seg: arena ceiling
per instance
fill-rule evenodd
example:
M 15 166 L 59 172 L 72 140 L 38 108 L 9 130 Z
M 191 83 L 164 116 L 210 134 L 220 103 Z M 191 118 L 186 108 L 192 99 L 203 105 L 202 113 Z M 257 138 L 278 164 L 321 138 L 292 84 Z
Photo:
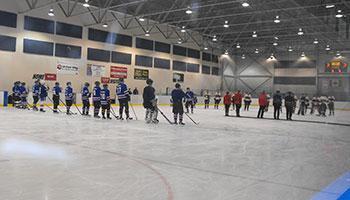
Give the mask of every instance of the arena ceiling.
M 38 9 L 54 7 L 64 14 L 67 18 L 74 17 L 82 17 L 90 19 L 85 23 L 86 27 L 107 23 L 118 23 L 124 30 L 135 32 L 140 36 L 146 33 L 155 34 L 160 34 L 173 43 L 192 43 L 201 48 L 218 49 L 222 51 L 227 49 L 231 54 L 253 53 L 257 48 L 261 52 L 288 52 L 291 47 L 295 51 L 325 51 L 328 44 L 332 52 L 340 51 L 344 52 L 350 50 L 349 30 L 350 22 L 350 0 L 344 0 L 53 0 L 20 0 L 24 4 L 20 13 L 26 13 Z M 83 7 L 87 1 L 90 7 Z M 251 37 L 256 30 L 257 37 Z M 281 21 L 276 24 L 276 17 Z M 249 6 L 242 5 L 248 2 Z M 218 41 L 213 41 L 214 36 Z

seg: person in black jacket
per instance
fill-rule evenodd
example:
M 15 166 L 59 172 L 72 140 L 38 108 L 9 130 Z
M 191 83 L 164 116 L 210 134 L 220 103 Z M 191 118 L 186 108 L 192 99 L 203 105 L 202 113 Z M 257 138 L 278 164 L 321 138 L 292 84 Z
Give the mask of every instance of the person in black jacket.
M 286 97 L 285 98 L 286 115 L 287 120 L 292 120 L 293 108 L 294 100 L 295 102 L 294 95 L 293 96 L 292 92 L 288 92 Z
M 184 112 L 183 105 L 183 101 L 186 96 L 186 95 L 182 89 L 181 90 L 181 85 L 178 83 L 175 84 L 175 90 L 174 88 L 171 94 L 171 100 L 173 105 L 174 123 L 174 124 L 178 124 L 178 115 L 179 117 L 179 124 L 181 125 L 185 125 L 183 122 L 183 116 Z
M 280 91 L 276 91 L 276 92 L 273 97 L 274 114 L 274 119 L 279 119 L 281 106 L 282 104 L 282 97 Z
M 147 86 L 144 88 L 143 93 L 143 105 L 146 110 L 146 115 L 145 117 L 146 123 L 157 123 L 159 122 L 157 118 L 158 113 L 157 104 L 157 99 L 155 95 L 155 90 L 152 85 L 153 85 L 153 80 L 151 79 L 147 79 L 146 82 Z

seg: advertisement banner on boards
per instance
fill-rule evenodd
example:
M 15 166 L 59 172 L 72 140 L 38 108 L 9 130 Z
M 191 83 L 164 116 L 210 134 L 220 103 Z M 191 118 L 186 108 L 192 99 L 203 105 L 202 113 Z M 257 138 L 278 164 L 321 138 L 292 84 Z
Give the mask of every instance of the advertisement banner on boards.
M 57 75 L 52 73 L 45 73 L 45 75 L 44 80 L 51 81 L 56 81 L 57 79 Z
M 101 77 L 105 76 L 106 72 L 105 66 L 101 65 L 89 64 L 87 66 L 87 76 L 100 77 Z
M 149 77 L 149 70 L 141 69 L 135 69 L 134 72 L 134 79 L 137 80 L 147 80 Z
M 56 67 L 58 75 L 59 74 L 65 74 L 74 75 L 78 75 L 78 73 L 79 67 L 75 64 L 68 63 L 58 62 Z
M 126 79 L 127 77 L 127 69 L 126 67 L 112 66 L 110 68 L 110 77 L 113 78 L 122 78 Z

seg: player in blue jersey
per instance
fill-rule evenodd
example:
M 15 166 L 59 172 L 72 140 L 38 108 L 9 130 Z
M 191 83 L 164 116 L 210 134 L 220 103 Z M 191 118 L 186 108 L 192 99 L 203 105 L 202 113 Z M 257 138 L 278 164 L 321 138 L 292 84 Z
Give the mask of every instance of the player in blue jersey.
M 20 104 L 21 101 L 20 96 L 20 82 L 18 81 L 16 81 L 13 86 L 12 89 L 13 94 L 12 95 L 13 107 L 14 107 L 18 108 Z
M 40 99 L 40 110 L 41 112 L 45 112 L 44 107 L 44 105 L 46 101 L 46 99 L 48 95 L 48 89 L 49 89 L 46 85 L 44 80 L 41 80 L 40 83 L 40 91 L 39 95 Z
M 83 104 L 82 113 L 84 115 L 89 116 L 90 102 L 91 92 L 90 94 L 89 88 L 90 84 L 86 82 L 84 85 L 84 86 L 81 93 L 82 93 L 82 100 Z
M 191 107 L 191 112 L 193 115 L 194 101 L 194 93 L 189 89 L 191 88 L 187 88 L 187 90 L 185 94 L 186 94 L 185 98 L 185 102 L 186 112 L 189 113 L 189 107 Z
M 183 120 L 183 115 L 184 111 L 183 106 L 183 100 L 186 96 L 186 95 L 181 88 L 181 85 L 178 83 L 175 84 L 175 88 L 172 92 L 171 95 L 173 107 L 174 120 L 174 124 L 178 124 L 177 120 L 179 115 L 179 123 L 180 125 L 184 125 Z
M 101 105 L 101 93 L 100 82 L 98 81 L 95 82 L 95 87 L 93 89 L 93 97 L 94 113 L 94 117 L 96 118 L 100 118 L 99 115 L 99 113 Z
M 37 104 L 39 100 L 40 90 L 40 84 L 39 80 L 36 80 L 32 88 L 33 102 L 33 109 L 34 111 L 38 111 Z
M 102 114 L 102 118 L 106 120 L 105 113 L 107 113 L 107 118 L 109 119 L 113 119 L 110 116 L 110 111 L 111 107 L 110 102 L 110 90 L 108 88 L 108 84 L 104 84 L 103 87 L 103 89 L 101 91 L 101 100 Z
M 26 83 L 24 82 L 23 81 L 19 87 L 21 102 L 21 108 L 26 109 L 28 105 L 27 99 L 29 91 L 28 90 L 26 86 Z
M 130 100 L 130 96 L 127 85 L 124 83 L 124 79 L 122 78 L 121 78 L 117 87 L 116 92 L 118 97 L 119 105 L 119 119 L 123 120 L 123 112 L 125 108 L 126 119 L 131 119 L 129 116 L 129 107 L 128 103 Z
M 73 103 L 73 90 L 71 82 L 67 82 L 66 86 L 67 84 L 67 86 L 65 90 L 65 99 L 66 103 L 67 115 L 70 115 L 71 113 L 70 109 Z
M 60 103 L 60 93 L 62 93 L 62 88 L 60 86 L 59 82 L 56 82 L 55 85 L 52 90 L 53 94 L 52 98 L 53 102 L 53 111 L 54 113 L 58 113 L 58 111 L 57 110 Z

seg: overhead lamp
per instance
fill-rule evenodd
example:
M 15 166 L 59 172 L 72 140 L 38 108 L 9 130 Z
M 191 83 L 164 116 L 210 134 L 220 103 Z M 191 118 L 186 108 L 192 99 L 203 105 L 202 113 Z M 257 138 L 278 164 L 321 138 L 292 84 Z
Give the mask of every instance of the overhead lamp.
M 182 26 L 181 31 L 183 33 L 187 32 L 186 31 L 185 26 Z
M 140 17 L 139 20 L 139 21 L 144 22 L 145 20 L 145 18 L 144 17 Z
M 276 59 L 274 55 L 274 54 L 273 52 L 269 58 L 271 60 L 275 60 Z
M 180 37 L 177 42 L 178 44 L 182 44 L 182 39 Z
M 255 53 L 258 54 L 259 53 L 259 49 L 255 49 Z
M 337 57 L 341 57 L 341 55 L 340 51 L 337 51 L 336 55 Z
M 251 5 L 247 2 L 242 2 L 241 6 L 242 5 L 244 7 L 249 7 Z
M 274 20 L 274 23 L 280 23 L 281 21 L 279 16 L 277 15 Z
M 89 0 L 85 0 L 85 3 L 82 5 L 87 8 L 90 7 L 89 2 Z
M 342 14 L 342 10 L 338 10 L 336 15 L 334 16 L 337 18 L 341 18 L 345 15 Z
M 204 47 L 204 50 L 208 50 L 208 47 Z
M 336 6 L 333 4 L 327 4 L 325 7 L 328 9 L 333 8 Z
M 313 43 L 315 44 L 318 44 L 319 42 L 317 38 L 316 37 Z
M 258 36 L 256 31 L 253 31 L 252 37 L 255 38 Z
M 224 28 L 229 28 L 229 26 L 228 21 L 225 21 L 224 26 L 223 24 Z
M 278 44 L 279 43 L 275 42 L 274 41 L 273 46 L 278 46 Z
M 102 27 L 107 28 L 108 28 L 108 25 L 105 21 L 102 25 Z
M 299 30 L 297 34 L 301 36 L 302 35 L 304 35 L 303 29 L 301 28 L 299 28 Z
M 246 59 L 245 54 L 242 54 L 242 57 L 241 57 L 243 60 Z
M 225 49 L 225 55 L 228 55 L 229 54 L 227 49 L 226 51 Z
M 276 40 L 280 39 L 276 36 L 273 38 Z
M 54 11 L 53 7 L 52 9 L 51 7 L 48 13 L 48 14 L 50 17 L 54 17 L 55 16 Z
M 304 51 L 303 53 L 302 51 L 301 57 L 305 57 L 306 56 Z
M 288 49 L 289 52 L 292 52 L 293 50 L 291 46 L 289 46 Z
M 328 51 L 330 51 L 331 50 L 330 45 L 326 45 L 326 46 L 325 50 Z
M 150 36 L 150 32 L 148 30 L 145 32 L 145 36 L 148 37 Z
M 188 14 L 189 15 L 193 13 L 193 12 L 189 6 L 186 11 L 185 10 L 186 14 Z
M 237 42 L 236 48 L 239 49 L 241 48 L 240 44 L 238 43 Z
M 216 35 L 214 35 L 212 41 L 216 42 L 217 40 Z

